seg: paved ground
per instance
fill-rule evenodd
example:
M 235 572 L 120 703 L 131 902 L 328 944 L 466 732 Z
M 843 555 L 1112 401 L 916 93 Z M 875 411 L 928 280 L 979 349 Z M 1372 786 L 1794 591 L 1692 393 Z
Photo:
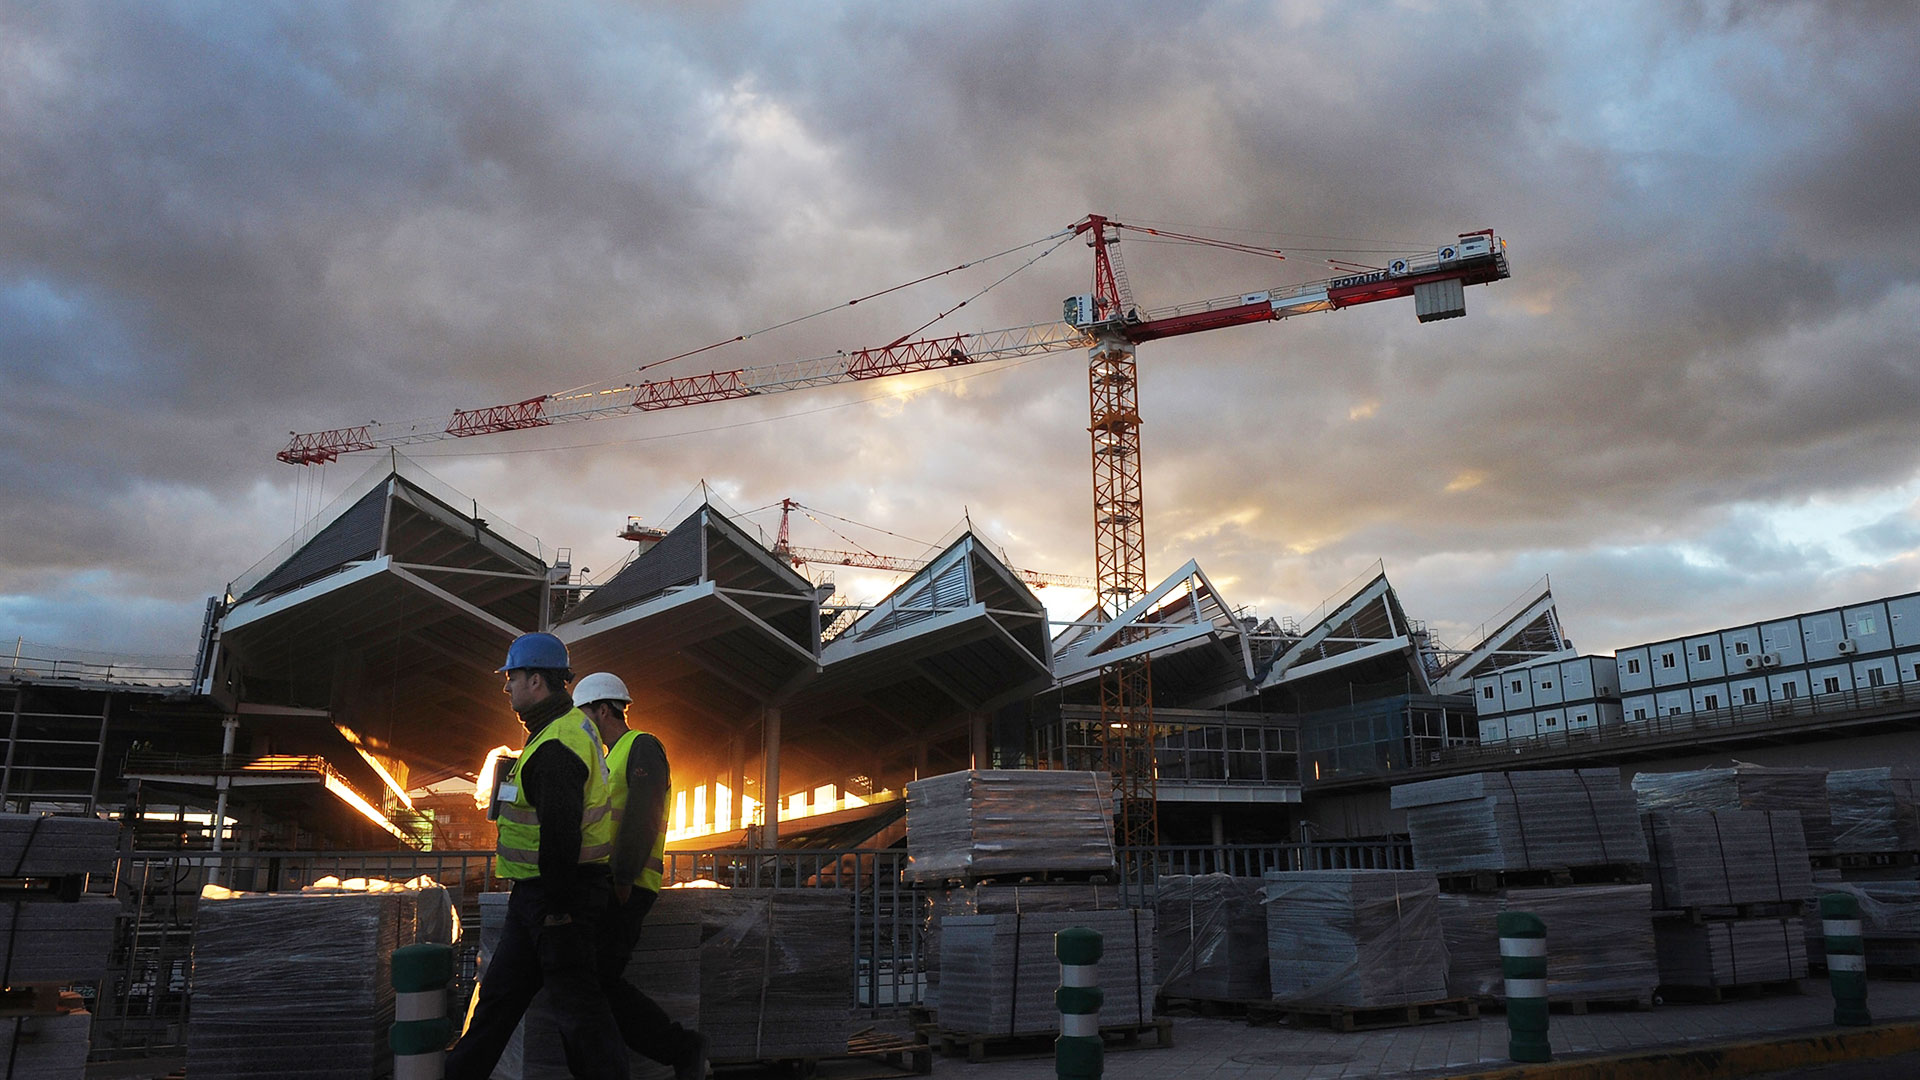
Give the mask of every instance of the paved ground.
M 1507 1064 L 1505 1017 L 1493 1014 L 1475 1021 L 1347 1034 L 1264 1026 L 1219 1019 L 1176 1018 L 1173 1048 L 1111 1051 L 1104 1062 L 1108 1080 L 1317 1080 L 1348 1077 L 1439 1077 Z M 1550 1043 L 1557 1058 L 1719 1042 L 1831 1026 L 1832 1002 L 1823 980 L 1808 979 L 1805 995 L 1762 998 L 1717 1005 L 1666 1005 L 1647 1012 L 1615 1012 L 1551 1017 Z M 1052 1059 L 1030 1059 L 969 1065 L 962 1059 L 936 1058 L 935 1075 L 951 1080 L 1048 1080 L 1054 1076 Z M 1876 1021 L 1920 1018 L 1920 983 L 1875 981 L 1869 988 L 1869 1005 Z M 1869 1077 L 1875 1074 L 1835 1073 L 1833 1077 Z

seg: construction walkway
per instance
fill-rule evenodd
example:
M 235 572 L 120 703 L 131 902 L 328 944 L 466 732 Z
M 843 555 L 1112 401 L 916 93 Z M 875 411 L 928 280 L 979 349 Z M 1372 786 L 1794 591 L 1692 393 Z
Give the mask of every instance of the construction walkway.
M 1698 1049 L 1719 1044 L 1766 1044 L 1761 1053 L 1700 1055 L 1716 1062 L 1652 1063 L 1645 1075 L 1702 1077 L 1757 1075 L 1820 1059 L 1794 1055 L 1793 1046 L 1824 1043 L 1828 1055 L 1850 1060 L 1920 1051 L 1920 983 L 1873 981 L 1868 1002 L 1877 1024 L 1864 1039 L 1831 1025 L 1833 1003 L 1824 979 L 1808 978 L 1804 995 L 1765 997 L 1718 1004 L 1672 1004 L 1649 1010 L 1552 1016 L 1549 1039 L 1557 1061 L 1547 1066 L 1517 1067 L 1508 1062 L 1506 1018 L 1497 1013 L 1469 1021 L 1344 1034 L 1218 1019 L 1176 1018 L 1172 1048 L 1111 1051 L 1104 1060 L 1107 1080 L 1318 1080 L 1322 1078 L 1491 1076 L 1546 1077 L 1643 1075 L 1625 1070 L 1619 1056 L 1637 1057 L 1656 1051 Z M 968 1064 L 962 1059 L 935 1058 L 935 1073 L 951 1080 L 1051 1080 L 1055 1071 L 1050 1057 Z M 1150 1048 L 1151 1033 L 1141 1039 Z

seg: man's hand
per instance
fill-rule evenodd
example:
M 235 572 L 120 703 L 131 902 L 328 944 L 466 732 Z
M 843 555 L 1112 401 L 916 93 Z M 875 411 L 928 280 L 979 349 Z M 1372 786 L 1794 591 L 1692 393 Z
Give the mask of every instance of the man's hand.
M 543 927 L 555 927 L 572 925 L 573 921 L 571 914 L 548 914 L 543 921 Z
M 632 888 L 631 883 L 622 883 L 614 886 L 614 894 L 618 903 L 622 905 L 626 904 L 631 894 Z

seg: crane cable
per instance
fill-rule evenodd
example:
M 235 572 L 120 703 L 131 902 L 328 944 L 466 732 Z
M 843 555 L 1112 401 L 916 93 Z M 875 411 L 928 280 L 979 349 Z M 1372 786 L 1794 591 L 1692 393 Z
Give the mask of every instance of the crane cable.
M 637 374 L 659 366 L 791 326 L 811 319 L 1004 257 L 1060 237 L 1070 239 L 1076 234 L 1071 226 L 1065 229 L 984 257 L 967 261 L 939 271 L 803 315 L 638 366 L 633 373 Z M 974 299 L 1000 284 L 1060 246 L 1057 242 L 1054 246 L 968 299 Z M 548 396 L 557 397 L 575 393 L 602 384 L 589 382 Z M 943 313 L 922 327 L 929 326 L 964 306 L 968 301 L 964 301 L 955 308 Z M 917 329 L 899 340 L 904 341 Z

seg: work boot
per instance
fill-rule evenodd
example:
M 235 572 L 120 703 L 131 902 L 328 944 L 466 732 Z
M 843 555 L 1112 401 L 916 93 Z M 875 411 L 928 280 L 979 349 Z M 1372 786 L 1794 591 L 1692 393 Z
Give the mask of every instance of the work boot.
M 709 1041 L 705 1034 L 695 1031 L 689 1033 L 689 1041 L 686 1047 L 673 1063 L 675 1080 L 705 1080 L 709 1073 L 708 1053 Z

